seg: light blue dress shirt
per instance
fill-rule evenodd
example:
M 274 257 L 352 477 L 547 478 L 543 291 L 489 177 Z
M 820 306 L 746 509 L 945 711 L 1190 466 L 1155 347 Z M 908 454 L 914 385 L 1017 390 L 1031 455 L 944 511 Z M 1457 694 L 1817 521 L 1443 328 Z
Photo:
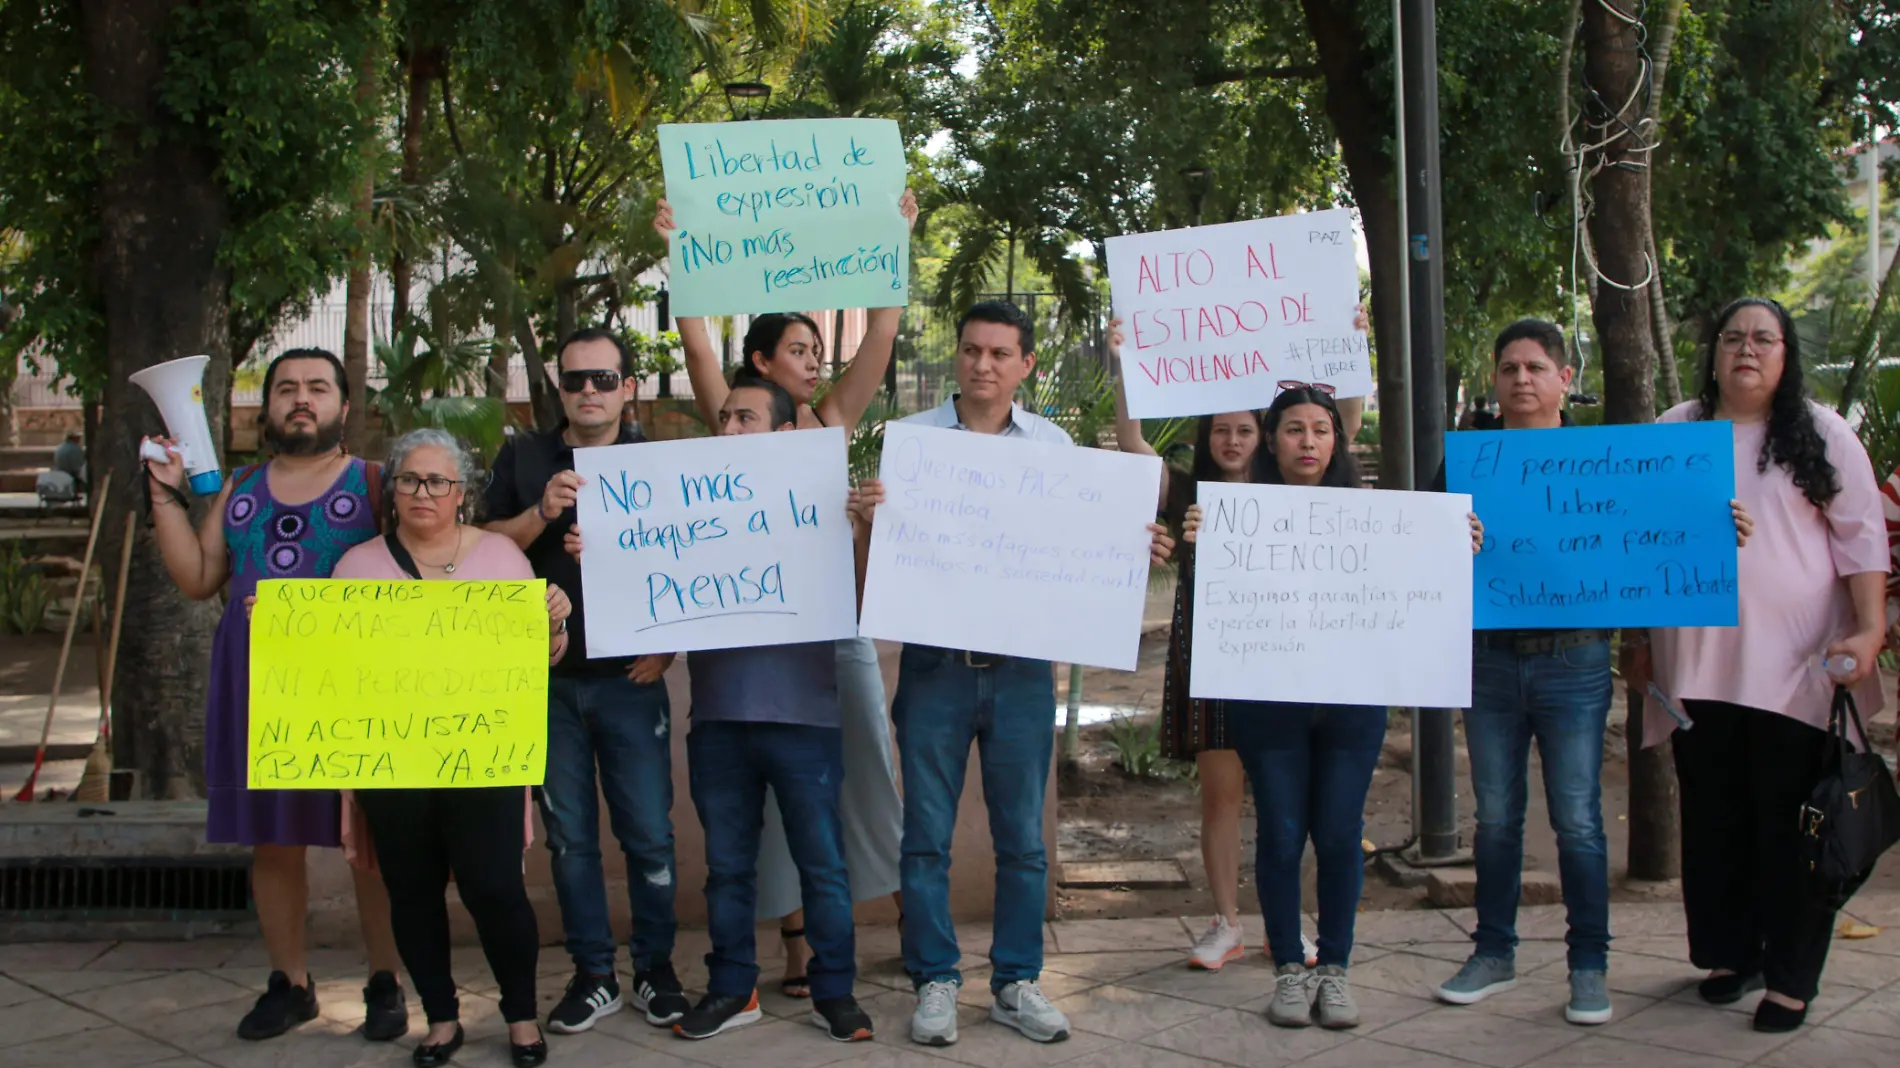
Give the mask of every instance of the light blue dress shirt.
M 1012 403 L 1009 423 L 1001 433 L 1002 437 L 1020 437 L 1039 442 L 1072 445 L 1073 441 L 1068 433 L 1048 419 L 1028 411 L 1019 404 Z M 961 422 L 955 406 L 956 394 L 936 407 L 907 417 L 903 421 L 924 426 L 962 430 L 968 430 Z

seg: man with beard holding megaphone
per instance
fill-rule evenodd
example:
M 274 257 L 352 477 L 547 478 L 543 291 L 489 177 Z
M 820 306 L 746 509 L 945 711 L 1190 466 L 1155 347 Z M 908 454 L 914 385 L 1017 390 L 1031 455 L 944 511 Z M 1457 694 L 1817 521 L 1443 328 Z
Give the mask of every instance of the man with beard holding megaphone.
M 342 846 L 341 801 L 337 791 L 247 789 L 249 626 L 245 605 L 262 579 L 327 578 L 346 550 L 379 534 L 382 466 L 349 456 L 341 444 L 350 399 L 342 361 L 324 349 L 293 349 L 271 361 L 263 377 L 263 436 L 272 458 L 241 469 L 224 485 L 204 523 L 194 531 L 187 508 L 185 463 L 169 438 L 150 439 L 171 457 L 162 463 L 145 456 L 154 537 L 168 572 L 185 596 L 204 601 L 229 588 L 214 642 L 205 726 L 208 842 L 242 844 L 253 848 L 252 891 L 271 968 L 267 989 L 237 1027 L 241 1039 L 272 1039 L 318 1015 L 314 983 L 306 968 L 307 848 Z M 351 867 L 371 976 L 365 992 L 365 1038 L 390 1042 L 408 1031 L 386 891 L 376 872 Z

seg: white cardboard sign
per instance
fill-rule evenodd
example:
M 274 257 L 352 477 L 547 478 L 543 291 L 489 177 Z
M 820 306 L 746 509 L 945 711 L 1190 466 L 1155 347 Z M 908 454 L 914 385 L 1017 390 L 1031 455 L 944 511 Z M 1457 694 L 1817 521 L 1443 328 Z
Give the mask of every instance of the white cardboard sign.
M 1354 328 L 1359 286 L 1350 212 L 1342 208 L 1296 215 L 1108 238 L 1106 252 L 1115 314 L 1123 321 L 1122 376 L 1130 415 L 1139 418 L 1184 416 L 1263 408 L 1272 402 L 1281 380 L 1335 385 L 1339 397 L 1370 395 L 1374 387 L 1367 336 Z
M 1148 582 L 1150 534 L 1162 469 L 1157 458 L 894 422 L 886 426 L 880 473 L 887 497 L 874 520 L 861 624 L 865 636 L 957 649 L 1131 670 L 1135 667 Z
M 831 428 L 576 449 L 575 468 L 586 480 L 578 496 L 577 517 L 582 533 L 582 582 L 587 613 L 588 658 L 817 641 L 855 636 L 855 581 L 851 531 L 845 508 L 848 474 L 844 431 Z
M 1468 708 L 1471 689 L 1472 562 L 1469 495 L 1200 482 L 1197 497 L 1205 512 L 1195 551 L 1190 693 L 1198 698 L 1449 708 Z

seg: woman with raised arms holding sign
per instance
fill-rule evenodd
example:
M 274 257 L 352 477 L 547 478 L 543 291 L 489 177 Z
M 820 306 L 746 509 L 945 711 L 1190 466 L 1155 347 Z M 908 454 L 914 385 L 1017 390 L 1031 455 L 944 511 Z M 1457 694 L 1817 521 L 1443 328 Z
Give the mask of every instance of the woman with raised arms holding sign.
M 373 854 L 362 842 L 345 841 L 354 863 L 375 858 L 389 894 L 397 946 L 423 1004 L 430 1028 L 412 1056 L 418 1068 L 445 1066 L 464 1043 L 455 982 L 450 966 L 450 928 L 445 893 L 451 875 L 474 922 L 485 954 L 499 986 L 500 1011 L 507 1024 L 512 1061 L 519 1068 L 531 1068 L 546 1061 L 547 1047 L 536 1021 L 537 922 L 525 889 L 521 858 L 531 833 L 529 790 L 514 787 L 359 790 L 345 800 L 363 811 L 377 847 Z M 354 547 L 337 563 L 334 578 L 381 580 L 534 580 L 531 564 L 511 539 L 463 522 L 467 486 L 476 471 L 475 462 L 449 434 L 436 428 L 410 431 L 395 443 L 387 468 L 396 518 L 392 532 Z M 557 586 L 548 586 L 550 665 L 567 653 L 566 618 L 572 606 Z
M 1384 740 L 1387 710 L 1382 706 L 1230 701 L 1226 703 L 1227 735 L 1252 783 L 1257 816 L 1256 879 L 1276 975 L 1276 993 L 1266 1012 L 1271 1024 L 1302 1028 L 1315 1021 L 1332 1030 L 1358 1026 L 1359 1013 L 1347 980 L 1356 914 L 1363 886 L 1363 808 Z M 1252 483 L 1353 488 L 1361 483 L 1344 441 L 1343 422 L 1329 386 L 1286 381 L 1264 417 L 1265 446 L 1258 451 Z M 1318 866 L 1318 967 L 1310 972 L 1300 950 L 1301 858 L 1310 837 Z M 1202 508 L 1196 503 L 1185 510 L 1184 539 L 1193 544 L 1202 523 Z M 1473 553 L 1482 543 L 1482 525 L 1470 517 Z
M 815 407 L 812 401 L 823 374 L 824 344 L 816 322 L 803 313 L 774 313 L 754 316 L 743 341 L 744 361 L 728 384 L 702 318 L 679 318 L 678 326 L 697 409 L 716 434 L 728 391 L 740 382 L 764 380 L 782 387 L 796 403 L 796 429 L 840 427 L 849 435 L 874 399 L 891 360 L 903 307 L 869 308 L 866 330 L 853 359 Z M 868 637 L 835 642 L 838 694 L 842 710 L 846 776 L 842 807 L 853 899 L 860 901 L 898 894 L 902 806 L 897 787 L 887 700 L 875 645 Z M 799 881 L 775 806 L 767 804 L 768 819 L 761 844 L 758 884 L 759 918 L 780 920 L 786 960 L 779 990 L 788 997 L 810 997 Z M 655 229 L 670 243 L 674 232 L 672 208 L 662 199 L 654 220 Z M 909 226 L 917 220 L 917 201 L 907 189 L 898 207 Z

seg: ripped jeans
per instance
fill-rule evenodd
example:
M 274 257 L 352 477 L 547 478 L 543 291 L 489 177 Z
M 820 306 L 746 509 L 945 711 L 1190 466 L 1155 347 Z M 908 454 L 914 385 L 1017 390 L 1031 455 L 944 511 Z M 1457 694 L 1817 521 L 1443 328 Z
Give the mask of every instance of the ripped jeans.
M 709 951 L 707 992 L 713 996 L 746 997 L 753 993 L 759 972 L 756 954 L 757 865 L 767 786 L 777 798 L 790 853 L 798 870 L 805 915 L 806 941 L 812 953 L 807 972 L 815 1001 L 851 995 L 856 974 L 853 904 L 845 861 L 839 804 L 844 768 L 841 729 L 833 727 L 719 720 L 694 723 L 687 742 L 691 794 L 705 832 Z
M 625 856 L 632 917 L 631 954 L 636 973 L 670 961 L 676 935 L 674 835 L 670 815 L 673 800 L 669 698 L 663 682 L 643 686 L 616 674 L 597 677 L 550 677 L 549 682 L 549 743 L 546 778 L 538 795 L 568 950 L 578 971 L 604 976 L 613 974 L 615 950 L 599 838 L 599 798 L 605 797 L 611 826 Z

